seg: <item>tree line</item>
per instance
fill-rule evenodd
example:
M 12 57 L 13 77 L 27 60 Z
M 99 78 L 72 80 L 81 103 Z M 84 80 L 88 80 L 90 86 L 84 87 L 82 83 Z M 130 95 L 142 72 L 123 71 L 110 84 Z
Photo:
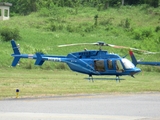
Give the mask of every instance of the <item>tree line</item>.
M 159 7 L 160 1 L 160 0 L 0 0 L 0 2 L 8 2 L 12 3 L 11 12 L 13 13 L 25 15 L 32 13 L 30 12 L 35 12 L 45 7 L 45 8 L 62 7 L 77 7 L 82 6 L 93 7 L 97 7 L 102 8 L 98 10 L 105 9 L 107 9 L 109 7 L 118 7 L 122 5 L 131 5 L 148 4 L 149 6 L 156 7 L 154 8 Z

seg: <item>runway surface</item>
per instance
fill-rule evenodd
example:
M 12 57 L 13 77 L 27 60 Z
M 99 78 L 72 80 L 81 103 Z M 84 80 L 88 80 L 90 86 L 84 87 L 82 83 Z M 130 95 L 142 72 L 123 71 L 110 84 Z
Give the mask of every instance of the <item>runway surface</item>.
M 0 100 L 0 120 L 160 120 L 160 93 L 149 93 L 143 94 L 145 93 L 141 94 L 119 94 L 97 95 L 81 95 L 59 96 L 46 97 L 34 98 L 28 98 L 10 99 Z

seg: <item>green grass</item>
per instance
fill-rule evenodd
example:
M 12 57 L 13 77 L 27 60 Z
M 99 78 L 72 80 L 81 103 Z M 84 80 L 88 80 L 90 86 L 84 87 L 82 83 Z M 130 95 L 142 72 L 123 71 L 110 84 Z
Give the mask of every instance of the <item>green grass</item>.
M 11 17 L 10 20 L 4 21 L 0 21 L 0 30 L 4 27 L 15 28 L 19 29 L 21 38 L 21 40 L 17 42 L 20 44 L 22 53 L 35 53 L 38 49 L 48 54 L 52 54 L 65 55 L 71 52 L 79 51 L 85 48 L 92 49 L 99 49 L 94 46 L 80 46 L 61 48 L 59 48 L 56 46 L 60 44 L 75 43 L 104 41 L 105 43 L 113 44 L 134 47 L 147 50 L 154 51 L 160 51 L 160 46 L 159 48 L 160 40 L 160 31 L 156 32 L 154 31 L 157 26 L 159 26 L 160 20 L 159 16 L 160 10 L 152 8 L 148 8 L 144 6 L 125 6 L 118 9 L 114 8 L 110 8 L 104 11 L 97 11 L 97 9 L 88 7 L 84 8 L 79 8 L 77 15 L 73 14 L 74 9 L 70 8 L 58 8 L 57 14 L 53 16 L 46 17 L 40 16 L 40 12 L 34 13 L 27 16 L 19 16 Z M 0 53 L 1 57 L 0 62 L 1 62 L 0 67 L 4 67 L 9 66 L 12 60 L 10 55 L 12 52 L 11 46 L 9 42 L 2 42 L 0 37 L 0 43 L 1 49 Z M 160 56 L 158 55 L 153 56 L 139 55 L 135 54 L 138 56 L 138 59 L 143 57 L 145 60 L 160 61 Z M 129 51 L 119 50 L 107 47 L 103 49 L 116 53 L 120 54 L 121 56 L 125 56 Z M 136 30 L 143 38 L 143 40 L 136 40 L 134 36 Z M 141 35 L 145 30 L 151 32 L 151 37 L 146 37 Z M 98 25 L 94 26 L 95 21 L 93 16 L 98 15 Z M 127 18 L 130 22 L 129 28 L 125 28 L 125 22 Z M 52 29 L 55 27 L 56 31 L 52 31 Z M 67 11 L 71 11 L 69 12 L 66 14 Z
M 47 54 L 58 55 L 66 55 L 71 52 L 81 51 L 85 48 L 94 50 L 99 48 L 96 46 L 78 46 L 62 48 L 58 48 L 57 45 L 64 44 L 88 42 L 90 43 L 94 42 L 101 41 L 111 44 L 134 47 L 146 50 L 160 52 L 160 30 L 155 33 L 155 28 L 159 26 L 160 20 L 159 16 L 160 12 L 160 8 L 151 8 L 144 6 L 125 6 L 118 8 L 110 8 L 104 11 L 97 11 L 97 9 L 87 7 L 78 9 L 78 14 L 74 14 L 74 9 L 70 8 L 58 8 L 55 15 L 47 17 L 41 16 L 41 12 L 33 13 L 27 16 L 15 16 L 6 21 L 0 21 L 0 30 L 4 27 L 15 28 L 19 29 L 21 38 L 22 39 L 16 42 L 20 44 L 20 49 L 21 53 L 33 54 L 37 51 L 42 51 Z M 15 92 L 16 88 L 20 88 L 20 97 L 33 96 L 58 95 L 69 94 L 92 93 L 138 92 L 156 91 L 160 92 L 160 74 L 159 76 L 160 69 L 159 67 L 137 66 L 146 72 L 142 72 L 134 78 L 127 76 L 121 77 L 125 79 L 120 83 L 116 83 L 115 81 L 106 79 L 107 78 L 116 78 L 113 76 L 98 76 L 94 83 L 88 82 L 85 78 L 89 77 L 82 74 L 71 72 L 65 64 L 66 71 L 58 69 L 64 64 L 51 62 L 45 62 L 42 67 L 33 66 L 35 61 L 26 59 L 20 61 L 20 65 L 15 68 L 10 67 L 13 59 L 11 55 L 13 52 L 11 48 L 10 42 L 3 42 L 0 36 L 0 93 L 0 98 L 11 97 L 15 97 Z M 138 59 L 144 58 L 144 61 L 160 61 L 160 55 L 149 55 L 135 54 Z M 123 57 L 129 52 L 125 50 L 114 49 L 107 47 L 103 47 L 103 50 L 107 50 L 110 52 L 116 53 Z M 94 26 L 95 21 L 93 17 L 98 14 L 98 25 Z M 129 26 L 125 25 L 126 20 L 129 20 Z M 146 37 L 145 34 L 149 32 L 150 37 Z M 134 38 L 136 33 L 140 39 Z M 127 59 L 131 59 L 128 55 Z M 102 80 L 97 79 L 102 77 Z
M 125 76 L 119 77 L 122 79 L 120 83 L 115 82 L 115 76 L 93 76 L 94 78 L 94 82 L 89 82 L 88 79 L 88 75 L 81 74 L 70 71 L 58 70 L 43 70 L 39 69 L 35 70 L 33 69 L 29 70 L 18 68 L 8 68 L 6 69 L 1 69 L 0 72 L 0 92 L 1 90 L 0 98 L 15 98 L 16 94 L 16 90 L 18 87 L 20 91 L 19 96 L 20 98 L 29 97 L 51 96 L 59 95 L 80 94 L 97 94 L 118 93 L 127 93 L 148 92 L 160 92 L 160 78 L 159 73 L 153 72 L 143 72 L 137 75 L 133 78 L 129 76 Z

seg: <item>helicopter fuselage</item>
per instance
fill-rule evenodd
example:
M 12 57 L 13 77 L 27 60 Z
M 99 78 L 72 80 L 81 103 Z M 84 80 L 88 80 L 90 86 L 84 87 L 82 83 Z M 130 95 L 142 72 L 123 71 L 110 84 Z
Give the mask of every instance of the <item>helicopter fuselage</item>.
M 86 51 L 71 53 L 67 55 L 67 58 L 70 58 L 70 60 L 66 62 L 70 68 L 71 70 L 82 73 L 92 75 L 114 75 L 118 76 L 125 75 L 133 75 L 136 73 L 140 72 L 141 70 L 133 65 L 130 61 L 125 58 L 121 58 L 119 55 L 115 54 L 111 54 L 106 51 L 102 51 L 90 50 L 91 51 Z

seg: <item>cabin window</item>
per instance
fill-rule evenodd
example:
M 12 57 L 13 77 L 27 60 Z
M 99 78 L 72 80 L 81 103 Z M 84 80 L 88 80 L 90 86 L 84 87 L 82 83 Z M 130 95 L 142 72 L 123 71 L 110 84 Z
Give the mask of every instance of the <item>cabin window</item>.
M 96 71 L 104 72 L 105 71 L 104 60 L 95 60 L 94 62 L 94 66 Z
M 112 60 L 107 60 L 108 69 L 113 69 L 113 67 Z
M 121 60 L 116 60 L 116 70 L 119 72 L 123 72 L 124 70 L 122 65 L 120 61 Z

